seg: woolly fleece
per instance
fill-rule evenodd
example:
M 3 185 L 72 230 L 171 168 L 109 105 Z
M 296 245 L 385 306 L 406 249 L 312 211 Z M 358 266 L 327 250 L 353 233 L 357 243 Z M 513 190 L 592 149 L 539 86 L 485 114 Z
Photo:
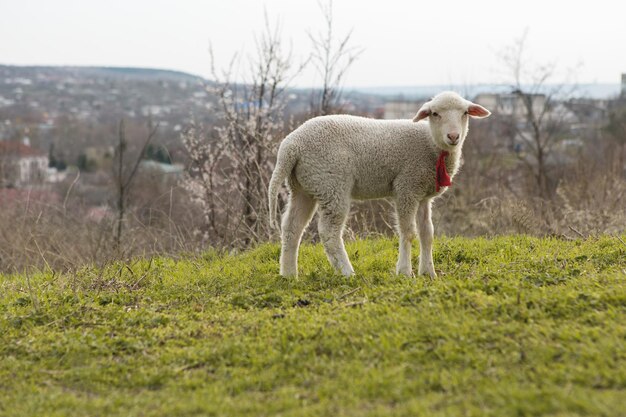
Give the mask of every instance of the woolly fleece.
M 290 192 L 290 198 L 282 223 L 281 275 L 297 275 L 297 252 L 302 233 L 318 205 L 320 209 L 320 236 L 330 262 L 346 276 L 354 273 L 343 244 L 342 232 L 352 199 L 394 198 L 400 239 L 400 254 L 396 272 L 411 275 L 410 243 L 417 233 L 415 218 L 419 218 L 420 256 L 419 273 L 436 276 L 432 260 L 432 238 L 433 232 L 430 209 L 432 199 L 447 191 L 447 186 L 435 191 L 436 166 L 438 157 L 443 150 L 450 154 L 445 158 L 446 169 L 452 180 L 461 166 L 461 150 L 468 131 L 468 116 L 487 117 L 490 113 L 480 106 L 464 99 L 456 93 L 443 92 L 422 106 L 413 120 L 378 120 L 346 115 L 333 115 L 314 118 L 306 122 L 286 137 L 279 148 L 276 166 L 269 185 L 269 202 L 270 222 L 275 225 L 276 199 L 280 185 L 287 179 Z

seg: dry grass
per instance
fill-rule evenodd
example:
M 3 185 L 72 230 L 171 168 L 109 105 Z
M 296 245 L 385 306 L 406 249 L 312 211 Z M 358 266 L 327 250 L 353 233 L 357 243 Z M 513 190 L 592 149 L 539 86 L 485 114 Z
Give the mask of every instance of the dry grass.
M 106 216 L 99 221 L 91 220 L 79 195 L 73 195 L 68 191 L 62 202 L 46 203 L 39 199 L 5 202 L 0 207 L 0 272 L 15 272 L 31 269 L 74 270 L 86 264 L 104 265 L 116 260 L 126 260 L 132 257 L 172 256 L 205 250 L 210 247 L 237 249 L 248 247 L 266 239 L 251 232 L 245 236 L 246 229 L 227 229 L 233 233 L 216 234 L 207 228 L 202 206 L 194 205 L 189 195 L 180 186 L 166 189 L 142 179 L 131 197 L 129 214 L 124 221 L 124 232 L 120 249 L 114 243 L 115 215 Z M 537 197 L 524 175 L 513 171 L 505 172 L 497 165 L 483 166 L 470 154 L 466 165 L 449 191 L 436 201 L 433 219 L 437 235 L 458 236 L 494 236 L 520 233 L 535 236 L 554 236 L 568 239 L 606 234 L 617 235 L 626 232 L 626 181 L 614 167 L 600 168 L 589 161 L 580 164 L 558 180 L 551 199 Z M 346 229 L 345 240 L 369 237 L 389 236 L 394 233 L 393 204 L 383 201 L 355 202 Z M 316 218 L 308 229 L 305 240 L 317 241 Z M 231 223 L 242 218 L 233 212 Z M 278 233 L 273 231 L 273 240 L 279 239 Z M 225 197 L 237 199 L 238 193 Z M 506 179 L 515 178 L 513 186 Z
M 198 248 L 193 227 L 186 222 L 175 222 L 168 214 L 156 209 L 137 209 L 127 217 L 124 223 L 124 234 L 120 248 L 116 249 L 114 243 L 115 220 L 110 215 L 98 221 L 90 219 L 85 208 L 75 207 L 67 211 L 62 205 L 52 205 L 34 201 L 17 201 L 10 206 L 6 206 L 0 209 L 0 272 L 17 272 L 31 269 L 68 270 L 76 269 L 85 264 L 104 265 L 114 260 L 127 259 L 133 257 L 148 257 L 160 254 L 174 255 L 183 252 L 193 251 Z
M 0 272 L 15 272 L 31 269 L 72 270 L 86 264 L 104 265 L 115 260 L 162 255 L 176 256 L 181 253 L 197 252 L 210 247 L 241 247 L 241 240 L 214 242 L 204 240 L 193 222 L 193 209 L 186 216 L 152 207 L 137 208 L 125 221 L 122 244 L 119 250 L 115 250 L 114 239 L 115 220 L 109 217 L 96 221 L 88 219 L 85 210 L 78 207 L 67 210 L 60 205 L 23 201 L 0 209 Z M 493 236 L 519 233 L 536 236 L 554 236 L 570 238 L 623 233 L 626 228 L 626 213 L 625 209 L 626 181 L 608 181 L 598 177 L 592 180 L 586 192 L 576 180 L 561 183 L 557 190 L 557 196 L 551 201 L 531 197 L 519 198 L 510 192 L 484 197 L 471 197 L 459 187 L 437 201 L 434 213 L 435 230 L 438 235 L 459 236 Z M 393 207 L 388 201 L 355 203 L 345 233 L 346 241 L 364 237 L 388 236 L 394 234 Z M 306 240 L 317 241 L 315 218 L 308 230 Z

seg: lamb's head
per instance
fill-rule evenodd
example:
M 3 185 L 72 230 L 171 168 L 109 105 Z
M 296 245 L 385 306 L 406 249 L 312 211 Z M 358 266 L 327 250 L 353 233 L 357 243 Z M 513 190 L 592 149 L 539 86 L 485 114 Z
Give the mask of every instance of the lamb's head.
M 413 120 L 415 122 L 428 118 L 433 140 L 440 149 L 447 150 L 460 149 L 464 141 L 468 131 L 468 121 L 469 117 L 482 118 L 487 117 L 491 114 L 488 110 L 481 106 L 465 99 L 459 95 L 453 92 L 442 92 L 434 97 L 422 106 Z

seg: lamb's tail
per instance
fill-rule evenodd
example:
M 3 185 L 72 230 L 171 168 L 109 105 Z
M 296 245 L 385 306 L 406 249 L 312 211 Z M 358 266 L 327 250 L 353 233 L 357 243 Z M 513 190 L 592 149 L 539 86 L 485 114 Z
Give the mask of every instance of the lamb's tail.
M 278 224 L 276 220 L 276 203 L 280 187 L 292 172 L 297 162 L 297 155 L 294 148 L 290 144 L 288 141 L 284 141 L 281 145 L 278 151 L 277 160 L 272 176 L 269 183 L 268 195 L 269 201 L 269 217 L 270 227 L 274 228 L 278 228 Z

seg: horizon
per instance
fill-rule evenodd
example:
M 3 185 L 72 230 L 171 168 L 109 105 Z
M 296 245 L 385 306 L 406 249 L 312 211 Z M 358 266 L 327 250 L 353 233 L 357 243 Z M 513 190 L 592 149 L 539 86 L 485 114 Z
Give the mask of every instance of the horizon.
M 341 88 L 345 94 L 354 92 L 390 98 L 394 96 L 398 96 L 410 99 L 431 96 L 441 91 L 450 90 L 458 92 L 468 96 L 473 96 L 483 93 L 505 93 L 514 86 L 510 84 L 490 82 L 492 83 L 440 84 L 387 85 L 355 86 L 345 85 Z M 196 77 L 206 81 L 214 81 L 210 78 L 206 78 L 200 75 L 169 68 L 147 67 L 72 65 L 13 65 L 0 62 L 0 67 L 32 69 L 53 69 L 104 70 L 121 71 L 125 70 L 132 71 L 149 71 L 179 74 L 183 76 Z M 583 83 L 573 82 L 571 83 L 547 83 L 542 86 L 544 90 L 548 90 L 552 87 L 561 85 L 576 86 L 579 91 L 574 93 L 571 97 L 582 98 L 605 99 L 616 98 L 623 87 L 620 82 L 605 82 Z M 287 85 L 291 90 L 313 90 L 321 88 L 315 85 L 305 86 L 299 86 Z

